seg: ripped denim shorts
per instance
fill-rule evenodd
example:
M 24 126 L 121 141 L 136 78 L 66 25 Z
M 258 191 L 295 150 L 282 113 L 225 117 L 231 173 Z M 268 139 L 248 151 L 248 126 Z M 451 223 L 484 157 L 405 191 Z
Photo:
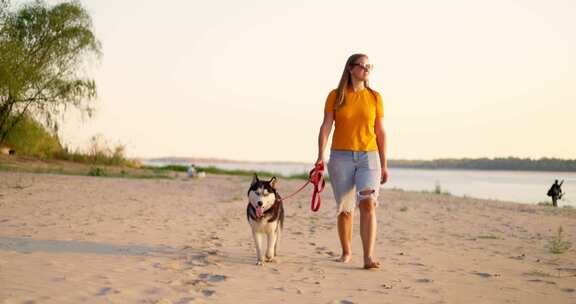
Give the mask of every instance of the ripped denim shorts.
M 327 165 L 330 181 L 337 205 L 337 214 L 344 212 L 352 212 L 359 204 L 361 200 L 369 197 L 373 198 L 376 207 L 378 204 L 378 196 L 380 187 L 381 169 L 379 155 L 379 151 L 361 151 L 331 150 L 329 161 Z M 366 190 L 374 192 L 366 194 L 360 194 Z

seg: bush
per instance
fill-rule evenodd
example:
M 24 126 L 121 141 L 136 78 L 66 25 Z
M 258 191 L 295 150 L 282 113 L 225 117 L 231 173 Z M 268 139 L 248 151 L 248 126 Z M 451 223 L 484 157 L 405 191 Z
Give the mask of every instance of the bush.
M 125 146 L 120 144 L 119 144 L 112 148 L 102 135 L 98 134 L 99 135 L 92 136 L 89 142 L 88 148 L 84 151 L 78 149 L 73 152 L 67 147 L 64 148 L 54 155 L 55 158 L 65 160 L 83 163 L 106 165 L 112 165 L 121 166 L 123 165 L 133 167 L 141 167 L 138 162 L 126 159 L 125 152 Z
M 96 167 L 91 167 L 88 173 L 89 176 L 105 176 L 105 171 L 103 169 Z
M 571 243 L 563 238 L 563 229 L 561 225 L 558 229 L 558 232 L 556 236 L 552 238 L 549 242 L 549 246 L 550 252 L 556 254 L 560 254 L 564 253 L 570 249 L 571 247 Z
M 16 154 L 35 156 L 41 158 L 51 158 L 63 149 L 62 148 L 58 136 L 50 133 L 38 122 L 32 118 L 26 115 L 24 115 L 21 119 L 8 134 L 6 138 L 6 143 L 14 150 Z

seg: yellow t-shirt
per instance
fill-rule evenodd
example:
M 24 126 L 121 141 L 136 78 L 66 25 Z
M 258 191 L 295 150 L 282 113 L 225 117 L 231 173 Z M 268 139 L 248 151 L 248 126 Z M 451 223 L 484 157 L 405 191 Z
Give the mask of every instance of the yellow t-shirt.
M 374 91 L 376 98 L 369 88 L 365 88 L 357 92 L 350 90 L 346 90 L 346 100 L 344 106 L 339 109 L 335 112 L 335 129 L 332 141 L 331 149 L 338 150 L 365 151 L 374 151 L 378 150 L 376 135 L 374 130 L 375 120 L 377 118 L 383 117 L 383 104 L 381 96 L 378 92 Z M 326 112 L 333 112 L 337 93 L 336 88 L 329 93 L 323 110 Z

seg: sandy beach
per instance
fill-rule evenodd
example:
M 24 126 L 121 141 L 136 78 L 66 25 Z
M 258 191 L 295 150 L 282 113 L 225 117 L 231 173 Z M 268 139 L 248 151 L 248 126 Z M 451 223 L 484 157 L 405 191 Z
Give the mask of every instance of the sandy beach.
M 331 303 L 576 303 L 576 210 L 451 196 L 440 194 L 383 189 L 379 198 L 376 255 L 383 267 L 376 271 L 363 270 L 358 226 L 359 214 L 355 214 L 353 248 L 355 256 L 349 264 L 334 262 L 340 252 L 336 229 L 334 200 L 329 186 L 323 194 L 322 210 L 313 214 L 309 209 L 309 190 L 285 202 L 286 220 L 277 263 L 256 266 L 255 249 L 245 213 L 250 177 L 215 175 L 191 180 L 182 175 L 175 179 L 135 179 L 10 172 L 0 172 L 0 303 Z M 571 250 L 563 254 L 552 254 L 547 247 L 560 225 L 564 228 L 565 238 L 573 244 Z M 287 194 L 300 187 L 302 180 L 281 180 L 278 186 L 281 194 Z

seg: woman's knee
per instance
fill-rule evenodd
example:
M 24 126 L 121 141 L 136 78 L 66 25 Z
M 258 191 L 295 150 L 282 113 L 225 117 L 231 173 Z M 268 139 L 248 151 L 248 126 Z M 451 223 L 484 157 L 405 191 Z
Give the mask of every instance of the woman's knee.
M 376 190 L 371 188 L 367 188 L 365 189 L 361 189 L 363 190 L 357 192 L 357 198 L 359 202 L 359 204 L 360 210 L 369 211 L 373 210 L 375 205 L 375 201 L 377 194 Z
M 353 215 L 353 213 L 348 211 L 343 211 L 338 214 L 338 218 L 343 221 L 348 221 L 352 219 Z
M 371 198 L 366 198 L 359 201 L 359 207 L 361 214 L 372 213 L 375 211 L 375 201 Z

